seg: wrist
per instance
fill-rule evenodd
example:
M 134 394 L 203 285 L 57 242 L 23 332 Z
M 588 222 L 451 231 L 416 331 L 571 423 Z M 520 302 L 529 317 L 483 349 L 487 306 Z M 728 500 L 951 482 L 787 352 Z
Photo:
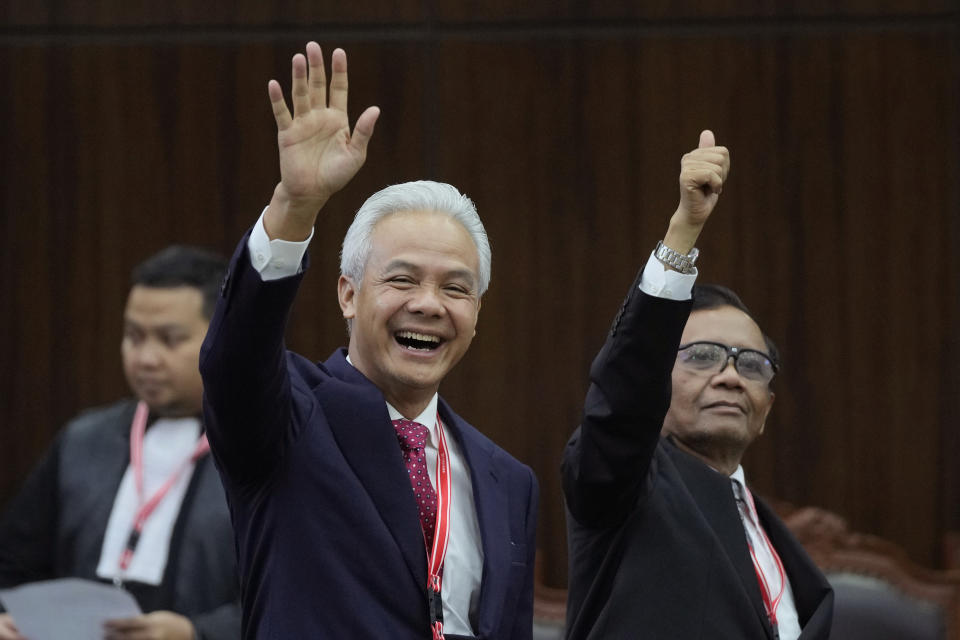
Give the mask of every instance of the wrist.
M 327 198 L 298 198 L 290 195 L 281 181 L 275 189 L 267 211 L 264 217 L 264 227 L 271 240 L 276 239 L 295 241 L 304 241 L 310 236 L 320 210 L 326 203 Z
M 688 254 L 695 246 L 703 227 L 702 223 L 689 222 L 685 213 L 682 209 L 678 208 L 671 218 L 667 231 L 663 238 L 663 244 L 674 251 L 681 254 Z

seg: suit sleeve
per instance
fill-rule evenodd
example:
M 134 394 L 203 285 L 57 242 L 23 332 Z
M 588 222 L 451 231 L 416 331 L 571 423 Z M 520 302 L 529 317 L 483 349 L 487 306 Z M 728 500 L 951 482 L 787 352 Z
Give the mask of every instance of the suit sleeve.
M 670 402 L 672 367 L 691 303 L 674 301 L 648 295 L 639 290 L 639 275 L 620 309 L 605 343 L 592 364 L 581 424 L 567 444 L 561 469 L 563 489 L 570 515 L 585 526 L 612 526 L 619 523 L 630 511 L 642 491 Z
M 536 546 L 536 535 L 539 493 L 539 486 L 533 471 L 528 469 L 530 487 L 525 524 L 527 557 L 526 558 L 526 573 L 514 619 L 514 625 L 510 636 L 511 640 L 531 640 L 533 623 L 534 577 Z
M 200 355 L 200 370 L 204 384 L 204 419 L 213 454 L 219 466 L 234 483 L 247 484 L 261 480 L 277 467 L 287 446 L 296 437 L 291 377 L 287 367 L 284 334 L 290 309 L 303 274 L 265 283 L 250 263 L 246 235 L 233 255 Z
M 58 516 L 58 490 L 60 438 L 58 439 L 31 473 L 20 492 L 13 498 L 0 519 L 0 588 L 6 588 L 33 581 L 53 578 L 55 571 L 54 565 Z

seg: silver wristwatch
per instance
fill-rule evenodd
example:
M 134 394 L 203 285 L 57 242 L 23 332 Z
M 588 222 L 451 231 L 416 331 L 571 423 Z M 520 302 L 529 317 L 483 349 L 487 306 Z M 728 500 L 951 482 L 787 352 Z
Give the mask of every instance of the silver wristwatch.
M 695 263 L 699 255 L 699 250 L 695 247 L 687 254 L 682 254 L 664 245 L 662 241 L 659 241 L 654 254 L 657 259 L 664 264 L 671 267 L 682 274 L 689 274 L 693 272 Z

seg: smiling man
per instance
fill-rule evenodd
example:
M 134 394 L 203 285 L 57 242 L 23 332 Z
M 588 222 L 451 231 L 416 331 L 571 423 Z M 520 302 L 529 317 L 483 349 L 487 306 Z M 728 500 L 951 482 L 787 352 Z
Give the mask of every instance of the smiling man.
M 709 131 L 702 132 L 699 147 L 682 157 L 680 179 L 680 202 L 663 239 L 632 286 L 602 350 L 594 361 L 581 425 L 567 444 L 562 469 L 567 508 L 570 561 L 567 638 L 576 639 L 650 638 L 660 640 L 828 639 L 834 598 L 826 580 L 776 515 L 749 491 L 740 460 L 751 443 L 761 435 L 775 396 L 770 385 L 779 367 L 778 351 L 737 296 L 729 288 L 692 285 L 697 275 L 695 242 L 716 204 L 729 170 L 729 155 Z
M 396 184 L 373 195 L 360 207 L 344 239 L 337 290 L 339 306 L 349 328 L 349 345 L 318 364 L 286 351 L 282 335 L 306 265 L 306 250 L 320 209 L 361 168 L 379 110 L 372 106 L 362 113 L 351 133 L 347 117 L 346 53 L 335 49 L 328 97 L 322 54 L 314 42 L 292 61 L 292 117 L 278 83 L 271 81 L 268 88 L 278 128 L 281 179 L 266 210 L 236 250 L 201 357 L 210 442 L 228 493 L 239 553 L 244 638 L 323 638 L 448 638 L 529 639 L 532 634 L 532 587 L 537 491 L 534 475 L 452 411 L 438 394 L 439 384 L 469 349 L 490 275 L 490 245 L 473 203 L 450 185 L 427 181 Z

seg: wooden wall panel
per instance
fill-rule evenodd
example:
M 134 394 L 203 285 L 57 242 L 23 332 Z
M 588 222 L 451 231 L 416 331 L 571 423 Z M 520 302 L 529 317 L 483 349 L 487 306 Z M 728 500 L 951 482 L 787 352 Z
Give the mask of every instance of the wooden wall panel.
M 662 0 L 640 3 L 623 0 L 599 2 L 536 0 L 520 3 L 507 0 L 480 0 L 403 2 L 383 0 L 343 3 L 319 3 L 308 0 L 281 0 L 268 3 L 252 0 L 199 2 L 182 0 L 158 3 L 117 0 L 89 0 L 85 2 L 55 2 L 51 0 L 8 0 L 0 9 L 4 25 L 26 27 L 121 29 L 147 27 L 241 27 L 255 30 L 263 27 L 293 29 L 317 28 L 329 31 L 379 28 L 407 30 L 429 28 L 436 24 L 485 25 L 508 31 L 550 25 L 584 32 L 593 27 L 617 30 L 636 28 L 654 32 L 662 26 L 646 22 L 651 20 L 671 22 L 670 29 L 724 28 L 730 26 L 709 22 L 718 19 L 754 20 L 769 21 L 762 27 L 770 30 L 793 27 L 772 21 L 803 19 L 846 21 L 850 19 L 926 21 L 939 16 L 948 18 L 958 11 L 954 0 L 846 0 L 841 3 L 824 0 L 728 0 L 721 2 L 706 0 Z M 860 28 L 864 26 L 841 21 L 841 28 Z
M 424 8 L 422 4 L 390 0 L 365 0 L 361 2 L 322 3 L 305 0 L 279 0 L 272 2 L 261 2 L 257 0 L 214 0 L 206 2 L 191 0 L 172 0 L 168 2 L 126 2 L 122 0 L 89 0 L 82 2 L 57 2 L 53 0 L 8 0 L 0 9 L 4 24 L 13 26 L 121 29 L 164 26 L 168 27 L 229 26 L 298 28 L 308 25 L 339 26 L 354 25 L 402 24 L 424 19 Z
M 83 407 L 105 403 L 127 393 L 119 361 L 120 324 L 132 266 L 171 242 L 185 242 L 211 247 L 228 255 L 269 199 L 278 176 L 275 129 L 266 91 L 267 78 L 289 76 L 289 58 L 303 42 L 272 45 L 151 47 L 117 46 L 12 47 L 4 52 L 1 76 L 19 99 L 4 104 L 1 131 L 6 169 L 1 189 L 4 289 L 10 292 L 3 307 L 4 372 L 0 417 L 3 427 L 3 503 L 65 420 Z M 402 127 L 405 118 L 423 112 L 416 46 L 395 45 L 359 51 L 350 60 L 356 66 L 354 104 L 372 104 L 374 86 L 385 109 L 377 142 L 385 147 L 331 209 L 332 240 L 314 253 L 315 269 L 326 282 L 308 288 L 300 300 L 307 312 L 298 315 L 291 330 L 291 343 L 320 358 L 342 341 L 343 327 L 334 298 L 340 239 L 352 212 L 366 194 L 398 178 L 397 166 L 418 175 L 422 150 L 418 127 Z
M 805 18 L 845 20 L 851 18 L 883 19 L 892 17 L 916 19 L 951 15 L 957 11 L 956 4 L 950 0 L 846 0 L 842 3 L 825 0 L 784 1 L 780 0 L 729 0 L 722 2 L 695 0 L 643 2 L 592 2 L 539 0 L 519 3 L 508 0 L 480 0 L 405 2 L 385 0 L 339 3 L 319 3 L 306 0 L 283 0 L 268 3 L 255 0 L 198 2 L 185 0 L 158 3 L 115 0 L 90 0 L 86 2 L 55 2 L 51 0 L 9 0 L 0 10 L 4 24 L 20 26 L 120 28 L 165 26 L 172 27 L 224 26 L 302 28 L 408 27 L 433 23 L 488 24 L 511 28 L 557 22 L 580 29 L 585 21 L 597 22 L 631 20 L 689 21 L 691 28 L 703 28 L 712 19 L 764 20 Z M 604 25 L 608 28 L 625 28 L 626 23 Z M 649 25 L 640 22 L 633 26 L 646 29 Z
M 662 232 L 676 204 L 678 160 L 708 125 L 732 151 L 733 175 L 702 243 L 702 278 L 737 288 L 780 345 L 786 362 L 767 432 L 748 455 L 745 468 L 762 494 L 797 503 L 823 505 L 849 518 L 855 528 L 892 538 L 922 564 L 939 564 L 941 534 L 960 527 L 956 390 L 960 382 L 960 218 L 960 114 L 957 6 L 944 1 L 850 0 L 837 5 L 810 3 L 643 4 L 442 3 L 352 5 L 341 13 L 300 2 L 235 5 L 176 3 L 153 7 L 117 6 L 104 0 L 88 4 L 10 3 L 0 10 L 10 29 L 0 33 L 0 79 L 11 97 L 0 103 L 0 238 L 0 276 L 6 294 L 0 319 L 0 505 L 6 500 L 65 419 L 84 407 L 110 401 L 126 392 L 119 364 L 120 319 L 130 267 L 163 245 L 182 240 L 228 252 L 268 200 L 278 176 L 273 123 L 264 87 L 271 76 L 288 85 L 289 60 L 315 24 L 325 46 L 349 43 L 352 114 L 373 103 L 383 108 L 366 166 L 318 223 L 311 267 L 288 334 L 291 347 L 319 360 L 346 340 L 334 297 L 340 240 L 362 198 L 388 183 L 424 177 L 455 183 L 476 201 L 494 244 L 493 276 L 473 347 L 442 390 L 459 412 L 536 470 L 542 487 L 540 543 L 552 585 L 565 581 L 565 548 L 558 468 L 562 447 L 578 420 L 589 366 L 629 283 Z
M 588 365 L 631 278 L 663 230 L 676 201 L 678 155 L 694 145 L 700 127 L 711 126 L 733 153 L 733 173 L 719 210 L 703 238 L 702 277 L 737 287 L 781 344 L 787 363 L 768 433 L 748 458 L 752 478 L 769 494 L 799 503 L 818 503 L 846 514 L 856 526 L 902 541 L 923 562 L 936 562 L 941 481 L 939 469 L 916 461 L 936 458 L 942 442 L 935 428 L 917 434 L 916 423 L 935 425 L 944 399 L 938 381 L 944 372 L 923 365 L 939 350 L 952 317 L 949 303 L 938 291 L 957 277 L 947 270 L 946 235 L 932 234 L 933 245 L 914 258 L 907 246 L 925 246 L 925 232 L 946 227 L 952 209 L 931 202 L 950 192 L 958 171 L 952 140 L 936 124 L 951 121 L 951 78 L 927 72 L 930 60 L 950 58 L 951 41 L 947 36 L 861 37 L 707 38 L 589 43 L 445 43 L 441 50 L 439 138 L 443 140 L 478 131 L 472 154 L 441 145 L 445 178 L 476 191 L 496 249 L 494 285 L 485 302 L 477 346 L 459 370 L 464 379 L 489 391 L 459 400 L 481 415 L 490 396 L 507 406 L 485 412 L 494 421 L 484 427 L 538 468 L 546 497 L 544 536 L 562 528 L 562 512 L 553 510 L 560 487 L 556 460 L 578 416 Z M 505 69 L 525 82 L 491 86 L 490 77 Z M 911 354 L 908 362 L 890 360 L 893 353 Z M 916 519 L 890 517 L 896 513 L 916 513 Z M 482 350 L 498 347 L 496 358 Z
M 488 22 L 508 25 L 557 21 L 574 28 L 584 26 L 583 21 L 619 21 L 605 26 L 611 29 L 629 29 L 633 26 L 644 29 L 651 26 L 655 32 L 660 25 L 647 25 L 646 20 L 686 21 L 673 23 L 672 27 L 696 29 L 721 27 L 709 21 L 716 19 L 764 20 L 805 18 L 842 20 L 853 17 L 885 18 L 893 16 L 915 18 L 950 14 L 956 11 L 956 4 L 950 0 L 923 0 L 917 3 L 906 0 L 847 0 L 841 3 L 825 0 L 785 2 L 781 0 L 728 0 L 724 2 L 705 0 L 662 0 L 640 3 L 623 0 L 611 2 L 593 2 L 536 0 L 531 2 L 518 3 L 507 0 L 466 0 L 456 3 L 437 3 L 436 10 L 439 19 L 468 24 Z M 769 23 L 768 28 L 784 27 L 788 25 Z M 635 25 L 619 22 L 623 20 L 639 20 Z

